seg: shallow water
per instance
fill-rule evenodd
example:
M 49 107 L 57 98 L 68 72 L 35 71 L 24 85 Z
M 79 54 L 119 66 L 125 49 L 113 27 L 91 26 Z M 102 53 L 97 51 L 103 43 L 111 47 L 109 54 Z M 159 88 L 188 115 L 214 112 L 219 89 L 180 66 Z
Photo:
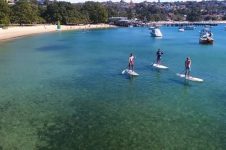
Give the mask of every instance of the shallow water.
M 225 47 L 226 33 L 223 26 L 217 26 L 212 29 L 215 41 L 214 46 L 198 45 L 198 38 L 201 26 L 193 31 L 178 32 L 176 27 L 162 27 L 161 30 L 164 36 L 161 40 L 150 37 L 148 28 L 122 28 L 101 30 L 81 31 L 60 32 L 37 35 L 6 42 L 0 44 L 0 149 L 6 150 L 17 149 L 29 150 L 33 149 L 42 150 L 72 150 L 76 149 L 93 150 L 126 150 L 177 150 L 185 149 L 210 150 L 226 150 L 226 51 Z M 192 60 L 192 75 L 204 79 L 204 83 L 189 82 L 177 77 L 175 73 L 183 71 L 184 61 L 188 55 Z M 135 69 L 141 76 L 134 78 L 121 75 L 122 70 L 127 66 L 128 56 L 131 51 L 136 56 Z M 155 58 L 155 52 L 160 47 L 164 52 L 162 63 L 168 66 L 169 70 L 157 70 L 150 67 Z

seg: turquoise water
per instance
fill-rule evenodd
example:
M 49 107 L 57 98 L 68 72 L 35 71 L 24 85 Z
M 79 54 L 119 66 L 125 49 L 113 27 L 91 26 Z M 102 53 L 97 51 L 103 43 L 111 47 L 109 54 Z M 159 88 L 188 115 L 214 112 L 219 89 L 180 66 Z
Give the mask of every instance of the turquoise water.
M 199 27 L 193 31 L 178 32 L 176 27 L 161 27 L 164 36 L 161 40 L 150 37 L 148 28 L 121 28 L 102 30 L 60 32 L 37 35 L 0 43 L 0 149 L 7 150 L 95 150 L 178 150 L 186 149 L 199 150 L 226 150 L 226 51 L 225 47 L 226 35 L 223 26 L 217 26 L 212 29 L 215 41 L 214 46 L 198 45 Z M 184 61 L 188 55 L 192 60 L 192 75 L 204 79 L 204 83 L 189 82 L 177 77 L 175 73 L 183 71 Z M 141 76 L 134 78 L 121 75 L 122 70 L 127 66 L 128 56 L 131 51 L 136 56 L 135 69 Z M 160 47 L 164 52 L 162 63 L 168 66 L 169 70 L 157 70 L 150 67 L 155 58 L 155 52 Z

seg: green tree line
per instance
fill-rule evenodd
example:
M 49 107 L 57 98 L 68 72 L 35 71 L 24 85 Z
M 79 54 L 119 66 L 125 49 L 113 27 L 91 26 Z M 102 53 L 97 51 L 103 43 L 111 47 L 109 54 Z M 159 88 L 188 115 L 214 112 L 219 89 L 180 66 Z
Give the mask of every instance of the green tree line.
M 103 23 L 107 22 L 108 18 L 108 15 L 107 10 L 101 3 L 95 2 L 87 2 L 81 5 L 72 5 L 71 3 L 67 2 L 53 2 L 49 3 L 48 1 L 46 5 L 38 5 L 36 1 L 21 0 L 15 3 L 17 4 L 13 5 L 8 5 L 6 1 L 4 0 L 0 0 L 0 25 L 3 26 L 11 24 L 21 24 L 19 25 L 27 24 L 31 24 L 48 23 L 55 24 L 59 21 L 63 24 L 67 25 L 72 24 L 96 23 Z
M 83 3 L 72 4 L 68 2 L 61 2 L 45 0 L 44 5 L 39 5 L 36 0 L 20 0 L 13 5 L 8 5 L 6 0 L 0 0 L 0 26 L 6 26 L 10 24 L 32 24 L 47 23 L 56 24 L 59 20 L 61 24 L 69 25 L 74 24 L 101 23 L 106 23 L 109 17 L 127 17 L 130 19 L 137 18 L 143 21 L 165 21 L 169 19 L 171 20 L 180 21 L 184 20 L 191 21 L 215 20 L 219 19 L 214 15 L 218 10 L 222 11 L 226 9 L 226 6 L 223 5 L 219 7 L 203 2 L 198 3 L 196 2 L 189 2 L 162 3 L 165 5 L 177 5 L 176 9 L 167 9 L 163 7 L 161 3 L 152 3 L 148 4 L 144 3 L 137 3 L 132 6 L 126 3 L 107 3 L 91 2 L 91 1 Z M 221 19 L 226 20 L 226 13 Z M 181 5 L 185 5 L 187 7 L 178 7 Z

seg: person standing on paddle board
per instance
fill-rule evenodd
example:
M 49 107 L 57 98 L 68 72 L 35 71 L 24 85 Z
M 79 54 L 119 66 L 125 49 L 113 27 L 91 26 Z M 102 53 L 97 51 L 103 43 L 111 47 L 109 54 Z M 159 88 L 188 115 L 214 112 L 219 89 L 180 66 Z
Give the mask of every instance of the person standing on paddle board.
M 191 66 L 191 59 L 188 57 L 187 56 L 185 63 L 185 77 L 189 77 L 190 76 Z
M 161 58 L 161 57 L 163 54 L 163 53 L 159 48 L 157 52 L 156 51 L 157 60 L 157 64 L 160 64 Z
M 133 72 L 134 68 L 134 60 L 135 58 L 131 52 L 129 59 L 129 62 L 128 67 L 129 65 L 129 70 L 132 70 Z

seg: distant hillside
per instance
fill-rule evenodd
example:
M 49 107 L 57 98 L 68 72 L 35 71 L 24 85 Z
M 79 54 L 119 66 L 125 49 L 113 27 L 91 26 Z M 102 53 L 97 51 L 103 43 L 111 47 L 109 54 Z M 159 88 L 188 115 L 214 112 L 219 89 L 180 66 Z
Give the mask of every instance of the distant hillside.
M 43 0 L 38 1 L 34 0 L 21 0 L 17 1 L 11 0 L 6 1 L 4 0 L 0 0 L 0 22 L 1 26 L 12 24 L 30 24 L 47 23 L 56 24 L 58 21 L 62 24 L 72 24 L 103 23 L 107 22 L 109 17 L 126 17 L 129 19 L 135 19 L 135 18 L 144 22 L 155 21 L 208 21 L 212 20 L 215 21 L 226 20 L 226 1 L 214 1 L 192 2 L 166 2 L 160 3 L 152 2 L 132 3 L 134 2 L 127 3 L 123 1 L 119 2 L 112 2 L 110 1 L 101 3 L 97 2 L 92 2 L 78 3 L 72 4 L 68 2 L 62 2 Z

